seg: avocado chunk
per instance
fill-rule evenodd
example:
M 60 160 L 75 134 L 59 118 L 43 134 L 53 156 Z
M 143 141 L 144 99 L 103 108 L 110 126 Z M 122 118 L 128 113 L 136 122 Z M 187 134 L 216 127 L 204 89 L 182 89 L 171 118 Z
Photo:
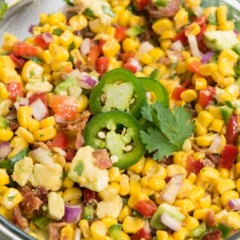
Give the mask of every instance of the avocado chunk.
M 110 237 L 114 240 L 120 240 L 122 239 L 121 234 L 121 224 L 116 224 L 112 225 L 109 229 L 109 233 Z
M 221 51 L 225 49 L 232 49 L 239 41 L 237 38 L 236 34 L 232 31 L 211 31 L 209 32 L 205 32 L 204 37 L 204 42 L 208 48 L 214 51 Z
M 5 118 L 0 116 L 0 128 L 7 128 L 8 126 L 8 122 Z

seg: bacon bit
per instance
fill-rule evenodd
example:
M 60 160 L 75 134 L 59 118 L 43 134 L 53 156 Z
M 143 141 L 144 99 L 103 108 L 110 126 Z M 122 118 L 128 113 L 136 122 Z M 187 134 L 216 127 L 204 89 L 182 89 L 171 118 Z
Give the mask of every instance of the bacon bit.
M 211 210 L 209 210 L 206 215 L 206 223 L 207 227 L 211 227 L 215 225 L 215 215 L 213 211 Z
M 207 156 L 211 161 L 214 165 L 218 165 L 220 161 L 220 157 L 221 159 L 220 155 L 212 154 L 207 154 Z
M 9 128 L 13 131 L 17 130 L 19 126 L 19 124 L 17 120 L 10 120 L 9 123 Z
M 15 207 L 13 210 L 12 216 L 12 220 L 14 224 L 23 229 L 27 227 L 28 227 L 28 222 L 26 218 L 22 216 L 21 212 L 19 208 L 20 207 Z
M 91 201 L 96 200 L 97 200 L 97 192 L 91 190 L 87 188 L 83 188 L 82 190 L 83 194 L 83 199 L 85 204 Z
M 106 169 L 112 167 L 112 163 L 111 162 L 108 154 L 106 149 L 98 149 L 100 150 L 95 150 L 93 153 L 93 157 L 95 158 L 95 162 L 94 162 L 96 166 L 102 169 Z
M 47 199 L 48 192 L 44 187 L 40 186 L 41 187 L 37 187 L 34 193 L 36 197 L 38 197 L 42 202 L 46 204 L 48 200 Z
M 207 236 L 204 236 L 203 240 L 221 240 L 222 238 L 221 239 L 222 234 L 220 230 L 216 230 L 211 232 L 210 232 L 205 235 Z
M 76 150 L 75 149 L 71 149 L 71 148 L 67 150 L 66 160 L 67 162 L 71 162 L 74 157 L 76 153 Z
M 50 223 L 48 227 L 49 227 L 49 240 L 60 240 L 61 238 L 61 232 L 62 228 L 66 226 L 68 224 L 64 222 L 59 222 L 61 223 Z

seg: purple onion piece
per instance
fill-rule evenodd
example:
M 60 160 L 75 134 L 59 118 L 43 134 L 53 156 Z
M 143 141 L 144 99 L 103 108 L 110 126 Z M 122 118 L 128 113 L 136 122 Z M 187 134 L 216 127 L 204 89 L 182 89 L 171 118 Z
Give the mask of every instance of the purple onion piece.
M 3 142 L 1 142 L 0 145 L 0 157 L 1 159 L 6 158 L 11 151 L 11 147 L 9 142 L 7 141 Z
M 83 73 L 82 72 L 81 79 L 82 80 L 78 81 L 78 82 L 80 86 L 81 87 L 85 89 L 90 89 L 94 87 L 98 82 L 99 81 L 95 78 L 87 74 Z
M 50 44 L 51 42 L 52 44 L 53 39 L 52 35 L 48 32 L 46 32 L 42 34 L 42 37 L 45 42 Z
M 64 221 L 71 223 L 76 223 L 80 220 L 82 212 L 82 206 L 80 204 L 76 205 L 65 204 L 65 214 L 63 218 Z
M 228 201 L 228 205 L 232 211 L 240 211 L 240 199 L 232 199 Z
M 210 51 L 208 52 L 202 57 L 201 62 L 201 63 L 205 64 L 206 63 L 213 57 L 214 54 L 215 53 Z
M 33 34 L 33 28 L 37 26 L 38 25 L 31 24 L 29 27 L 28 32 L 32 34 Z
M 182 225 L 183 224 L 179 221 L 178 221 L 169 215 L 168 213 L 164 212 L 161 215 L 161 222 L 166 226 L 172 230 L 175 231 L 179 231 L 181 229 Z

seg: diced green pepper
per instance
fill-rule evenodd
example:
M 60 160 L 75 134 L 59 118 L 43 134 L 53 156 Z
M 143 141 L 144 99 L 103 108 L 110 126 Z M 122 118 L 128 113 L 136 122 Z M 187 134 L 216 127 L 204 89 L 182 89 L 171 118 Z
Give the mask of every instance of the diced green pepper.
M 233 113 L 233 108 L 231 108 L 225 105 L 226 106 L 222 106 L 221 108 L 221 112 L 223 119 L 225 123 L 226 124 L 227 124 L 229 120 Z
M 121 234 L 121 228 L 122 228 L 121 224 L 116 224 L 112 225 L 109 229 L 109 233 L 110 237 L 114 240 L 120 240 L 122 239 Z
M 35 217 L 32 221 L 34 225 L 35 225 L 39 228 L 41 229 L 47 226 L 50 221 L 48 217 L 43 215 Z
M 93 206 L 89 205 L 87 205 L 86 207 L 85 205 L 84 211 L 83 218 L 89 221 L 92 221 L 94 217 L 94 211 Z
M 0 116 L 0 128 L 7 128 L 8 126 L 8 122 L 4 117 Z
M 206 229 L 206 225 L 207 224 L 203 223 L 201 224 L 197 227 L 191 230 L 188 235 L 189 237 L 196 238 L 200 237 L 201 235 L 205 233 Z

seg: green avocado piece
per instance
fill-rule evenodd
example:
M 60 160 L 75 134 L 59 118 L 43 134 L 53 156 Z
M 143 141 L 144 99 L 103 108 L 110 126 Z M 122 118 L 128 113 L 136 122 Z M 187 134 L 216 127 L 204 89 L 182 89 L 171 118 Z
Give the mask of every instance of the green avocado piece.
M 0 128 L 7 128 L 8 126 L 8 122 L 4 117 L 0 116 Z
M 204 37 L 204 42 L 206 46 L 210 49 L 214 51 L 221 51 L 225 49 L 232 49 L 239 41 L 237 38 L 236 34 L 232 31 L 212 31 L 208 32 L 205 32 Z
M 122 228 L 121 224 L 116 224 L 112 225 L 109 229 L 109 233 L 110 237 L 114 240 L 119 240 L 123 239 L 121 237 L 121 226 Z

